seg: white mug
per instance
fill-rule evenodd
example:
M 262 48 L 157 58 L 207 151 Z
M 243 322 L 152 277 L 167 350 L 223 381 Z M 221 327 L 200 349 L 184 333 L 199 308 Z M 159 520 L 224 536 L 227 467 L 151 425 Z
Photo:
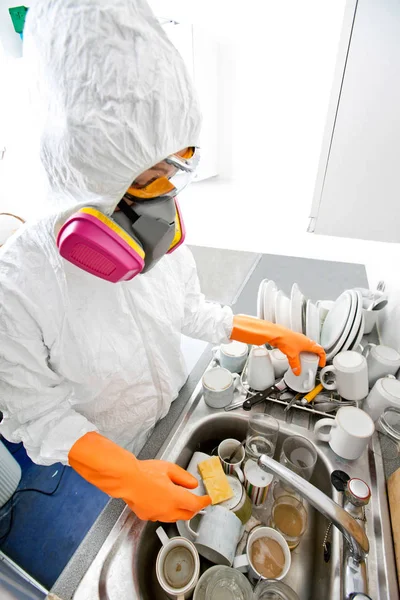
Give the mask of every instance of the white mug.
M 269 354 L 274 370 L 275 375 L 275 379 L 281 378 L 286 372 L 289 368 L 289 363 L 286 355 L 276 348 L 270 350 Z
M 328 366 L 323 368 L 320 374 L 320 381 L 324 388 L 328 390 L 337 390 L 342 397 L 348 400 L 359 401 L 365 398 L 368 394 L 369 389 L 368 382 L 368 371 L 366 358 L 357 352 L 351 351 L 346 351 L 338 354 L 334 357 L 332 366 Z M 334 381 L 330 383 L 326 381 L 326 376 L 330 373 L 334 375 Z
M 162 543 L 162 547 L 158 554 L 156 562 L 156 576 L 161 587 L 170 599 L 177 600 L 186 600 L 190 598 L 198 582 L 200 571 L 200 561 L 198 552 L 193 543 L 182 537 L 177 537 L 169 538 L 162 527 L 158 527 L 156 532 Z M 174 565 L 174 561 L 180 566 L 178 570 Z
M 387 408 L 392 407 L 400 409 L 400 382 L 392 376 L 387 376 L 389 377 L 380 378 L 375 384 L 363 404 L 363 410 L 369 415 L 375 423 Z
M 260 468 L 254 460 L 247 460 L 244 467 L 245 483 L 245 489 L 254 506 L 258 507 L 263 505 L 267 497 L 273 479 L 273 475 Z
M 317 439 L 328 443 L 333 451 L 339 456 L 348 460 L 355 460 L 361 456 L 375 430 L 374 422 L 369 415 L 359 408 L 349 406 L 340 408 L 337 413 L 335 419 L 325 418 L 319 420 L 316 424 L 314 429 Z M 320 431 L 324 427 L 330 427 L 329 433 L 324 433 Z
M 213 349 L 213 356 L 218 359 L 220 366 L 228 370 L 233 373 L 241 373 L 246 363 L 249 350 L 248 345 L 242 342 L 236 341 L 232 341 L 225 344 L 221 344 L 220 346 Z
M 377 323 L 378 318 L 379 314 L 379 311 L 368 310 L 364 308 L 363 307 L 364 323 L 364 335 L 371 333 Z
M 319 356 L 313 353 L 307 352 L 300 352 L 301 374 L 296 376 L 290 368 L 284 375 L 284 381 L 289 388 L 297 392 L 307 393 L 315 388 L 315 382 L 319 361 Z
M 366 357 L 368 369 L 368 378 L 370 387 L 374 386 L 378 379 L 387 375 L 395 375 L 400 367 L 400 354 L 396 350 L 384 345 L 377 345 L 370 343 L 365 346 L 362 354 Z
M 255 390 L 262 391 L 274 385 L 275 381 L 275 375 L 270 356 L 265 346 L 256 346 L 251 349 L 248 361 L 247 368 L 247 381 L 249 386 Z
M 196 539 L 194 543 L 200 555 L 212 562 L 220 565 L 231 566 L 234 558 L 237 545 L 242 534 L 242 523 L 238 517 L 231 511 L 218 505 L 208 507 L 197 514 L 202 515 L 196 531 L 191 527 L 191 519 L 188 523 L 188 528 L 191 533 Z
M 245 451 L 240 441 L 230 438 L 221 442 L 218 447 L 218 455 L 224 472 L 228 475 L 236 475 L 242 484 L 244 481 L 244 476 L 241 467 L 245 457 Z M 226 459 L 230 457 L 234 451 L 234 450 L 240 446 L 235 457 L 236 463 L 228 463 Z
M 227 406 L 232 402 L 235 390 L 238 386 L 240 382 L 240 377 L 237 373 L 233 374 L 225 368 L 219 367 L 214 367 L 205 372 L 202 379 L 204 399 L 207 405 L 213 408 L 223 408 Z
M 246 554 L 235 557 L 233 567 L 244 573 L 248 572 L 248 576 L 253 583 L 266 578 L 259 573 L 254 566 L 251 556 L 251 548 L 255 541 L 261 538 L 266 537 L 278 542 L 284 554 L 284 563 L 282 573 L 274 578 L 277 580 L 282 580 L 287 574 L 291 565 L 291 554 L 287 542 L 279 532 L 269 527 L 261 526 L 254 529 L 249 535 L 246 548 Z

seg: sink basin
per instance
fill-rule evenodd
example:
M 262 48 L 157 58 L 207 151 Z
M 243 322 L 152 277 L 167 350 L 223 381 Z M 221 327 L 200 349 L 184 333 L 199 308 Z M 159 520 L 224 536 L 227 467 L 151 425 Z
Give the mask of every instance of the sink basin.
M 330 474 L 335 469 L 343 469 L 352 477 L 359 477 L 365 480 L 371 488 L 372 498 L 366 509 L 366 530 L 370 543 L 370 551 L 367 564 L 369 584 L 369 594 L 373 600 L 399 600 L 382 461 L 378 437 L 374 437 L 371 447 L 359 460 L 348 463 L 340 460 L 330 449 L 328 445 L 315 440 L 312 430 L 314 417 L 304 426 L 284 421 L 288 414 L 281 412 L 280 433 L 275 458 L 279 457 L 282 442 L 288 435 L 301 435 L 314 442 L 318 453 L 318 458 L 311 482 L 338 503 L 343 504 L 342 495 L 331 485 Z M 161 545 L 155 532 L 160 523 L 141 522 L 127 507 L 117 522 L 75 593 L 74 600 L 168 600 L 155 578 L 155 561 Z M 343 540 L 341 534 L 333 526 L 331 537 L 331 555 L 329 561 L 325 562 L 322 546 L 328 522 L 317 510 L 308 505 L 308 528 L 300 544 L 292 553 L 292 566 L 284 581 L 296 591 L 301 600 L 325 599 L 340 600 L 343 596 Z M 205 406 L 199 385 L 160 452 L 159 457 L 186 467 L 196 449 L 210 454 L 222 439 L 232 437 L 241 440 L 245 438 L 249 413 L 239 410 L 232 412 L 217 411 Z M 163 526 L 170 536 L 179 535 L 175 525 L 169 524 Z M 212 565 L 202 558 L 202 571 Z M 271 411 L 271 404 L 266 404 L 266 413 Z M 255 407 L 259 412 L 263 411 L 263 407 Z

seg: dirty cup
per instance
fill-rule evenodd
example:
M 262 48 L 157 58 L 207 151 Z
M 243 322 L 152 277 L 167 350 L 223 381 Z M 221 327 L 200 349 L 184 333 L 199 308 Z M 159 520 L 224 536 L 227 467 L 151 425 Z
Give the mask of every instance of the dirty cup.
M 260 526 L 254 529 L 250 534 L 248 538 L 245 554 L 235 557 L 233 567 L 244 573 L 248 573 L 249 578 L 253 583 L 257 582 L 261 579 L 270 579 L 281 580 L 286 576 L 290 568 L 291 562 L 291 555 L 287 543 L 281 534 L 277 531 L 269 527 Z
M 240 482 L 244 483 L 244 476 L 241 467 L 245 457 L 245 452 L 243 447 L 239 448 L 242 443 L 232 437 L 221 442 L 218 447 L 218 456 L 224 471 L 228 475 L 236 475 Z M 234 462 L 229 462 L 228 460 L 237 447 L 238 449 L 236 454 L 234 457 Z
M 247 460 L 244 468 L 245 480 L 245 487 L 247 494 L 254 505 L 254 506 L 258 507 L 263 505 L 267 497 L 270 486 L 273 480 L 273 475 L 260 468 L 254 460 Z
M 161 587 L 168 597 L 174 600 L 186 600 L 191 597 L 199 578 L 200 568 L 200 561 L 198 552 L 193 543 L 182 537 L 177 537 L 169 538 L 162 527 L 158 527 L 156 532 L 162 543 L 162 547 L 158 554 L 156 562 L 156 573 L 157 579 Z
M 201 511 L 195 516 L 202 515 L 198 523 L 196 532 L 191 525 L 191 519 L 188 523 L 188 528 L 190 532 L 195 539 L 194 543 L 200 555 L 212 562 L 220 565 L 231 566 L 234 558 L 237 545 L 242 534 L 242 523 L 238 517 L 231 511 L 223 507 L 216 505 L 212 505 Z
M 237 478 L 230 475 L 227 476 L 230 486 L 233 492 L 233 497 L 219 504 L 219 505 L 233 512 L 241 521 L 244 526 L 249 520 L 252 514 L 252 506 L 251 501 L 243 486 Z

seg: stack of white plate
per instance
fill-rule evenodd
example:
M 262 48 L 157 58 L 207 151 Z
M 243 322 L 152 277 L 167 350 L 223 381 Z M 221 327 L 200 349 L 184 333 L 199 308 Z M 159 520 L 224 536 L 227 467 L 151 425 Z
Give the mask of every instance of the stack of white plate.
M 279 324 L 291 329 L 296 332 L 303 333 L 313 340 L 319 343 L 320 339 L 321 320 L 319 310 L 311 300 L 307 300 L 301 291 L 297 283 L 294 283 L 291 290 L 290 299 L 272 280 L 264 279 L 260 284 L 258 292 L 257 303 L 257 316 L 270 322 Z
M 362 296 L 360 292 L 355 290 L 348 290 L 341 294 L 338 298 L 326 317 L 321 329 L 321 333 L 320 342 L 326 352 L 327 360 L 331 360 L 339 352 L 356 349 L 362 338 L 364 331 L 364 321 L 362 301 Z

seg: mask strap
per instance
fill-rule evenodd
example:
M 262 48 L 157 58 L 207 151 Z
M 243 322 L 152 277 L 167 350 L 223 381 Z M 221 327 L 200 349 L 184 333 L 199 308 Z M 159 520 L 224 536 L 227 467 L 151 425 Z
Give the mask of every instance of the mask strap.
M 128 205 L 126 201 L 125 201 L 123 197 L 118 204 L 118 206 L 120 209 L 131 222 L 134 223 L 139 219 L 139 215 L 133 210 L 131 206 Z

